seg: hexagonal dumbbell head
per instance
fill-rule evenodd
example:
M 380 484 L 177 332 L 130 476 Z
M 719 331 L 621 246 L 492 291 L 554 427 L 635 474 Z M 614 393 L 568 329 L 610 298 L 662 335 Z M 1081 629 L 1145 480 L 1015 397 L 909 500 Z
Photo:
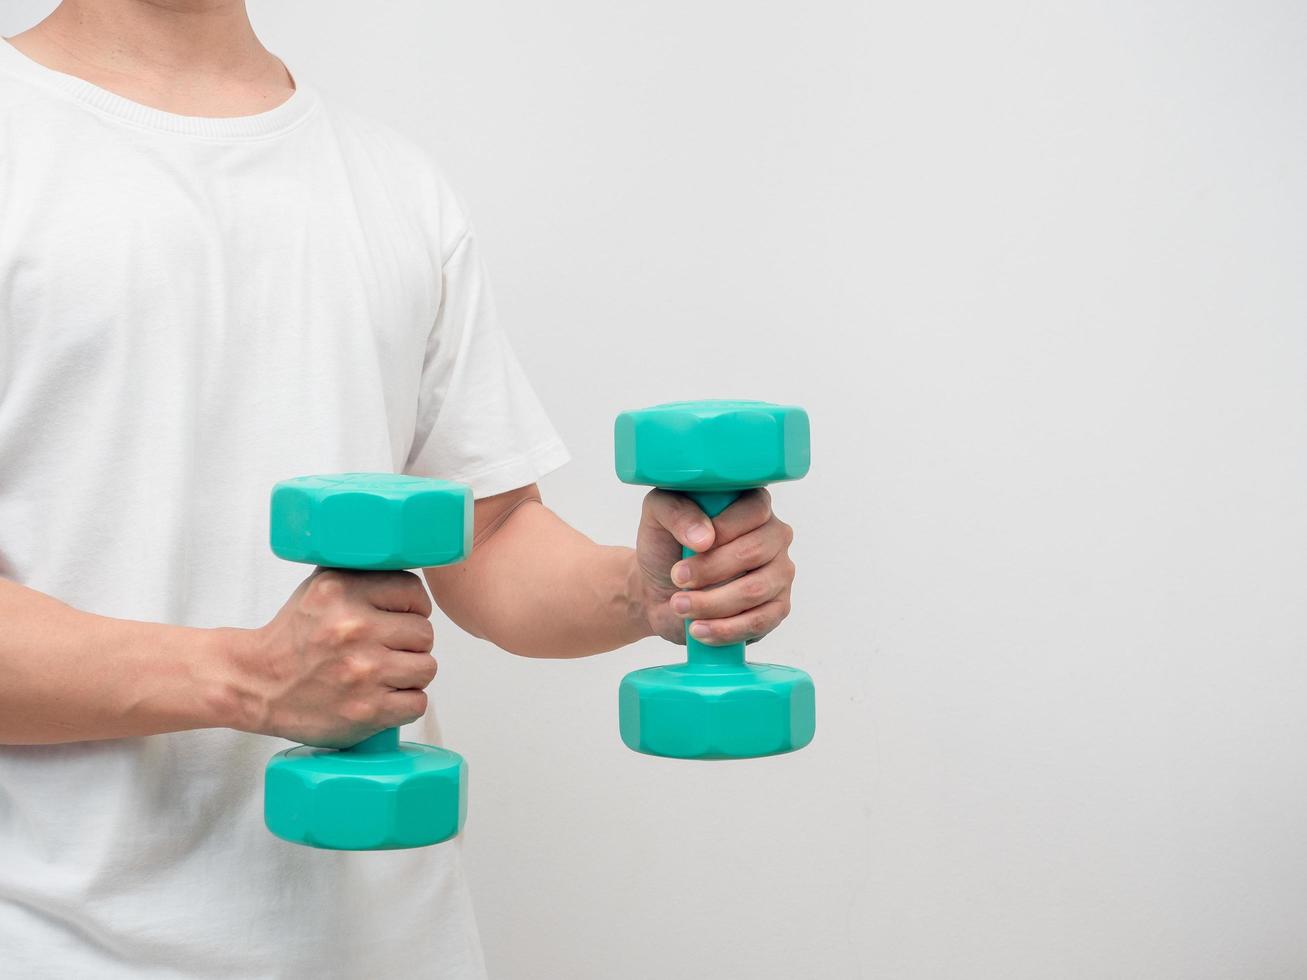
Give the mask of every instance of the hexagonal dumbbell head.
M 809 744 L 815 731 L 815 692 L 810 676 L 792 667 L 745 662 L 743 643 L 721 646 L 705 645 L 689 634 L 687 622 L 687 663 L 638 670 L 625 676 L 619 691 L 620 733 L 627 746 L 642 753 L 679 758 L 710 759 L 750 758 L 793 751 Z M 803 408 L 751 401 L 699 401 L 672 403 L 619 414 L 615 427 L 615 465 L 622 482 L 687 492 L 711 518 L 723 511 L 744 490 L 806 475 L 810 463 L 809 420 Z
M 624 743 L 636 752 L 663 757 L 709 760 L 750 758 L 782 754 L 803 748 L 812 740 L 815 730 L 815 688 L 808 673 L 788 666 L 744 662 L 741 650 L 736 664 L 697 660 L 692 652 L 688 662 L 630 672 L 619 687 L 619 730 Z
M 395 570 L 437 566 L 460 561 L 470 553 L 474 511 L 470 488 L 458 483 L 396 474 L 349 473 L 301 477 L 280 482 L 273 489 L 271 504 L 271 548 L 280 558 L 319 566 L 366 570 Z
M 616 468 L 619 479 L 627 483 L 679 490 L 740 490 L 803 477 L 810 465 L 809 418 L 802 408 L 752 401 L 708 401 L 670 403 L 619 414 L 615 426 Z
M 320 848 L 344 850 L 373 850 L 421 847 L 451 839 L 461 831 L 467 815 L 466 764 L 459 754 L 437 747 L 396 741 L 393 747 L 375 751 L 326 749 L 302 745 L 277 754 L 269 761 L 265 774 L 265 824 L 272 833 L 291 842 Z
M 387 729 L 344 751 L 302 746 L 279 753 L 268 764 L 265 777 L 265 823 L 274 834 L 292 842 L 323 848 L 361 850 L 419 847 L 449 839 L 461 830 L 466 814 L 466 766 L 460 755 L 442 748 L 398 741 L 398 729 Z M 358 570 L 398 570 L 447 564 L 464 559 L 471 549 L 473 505 L 470 488 L 460 484 L 400 475 L 354 473 L 303 477 L 278 483 L 272 494 L 270 540 L 274 553 L 289 560 L 328 567 Z

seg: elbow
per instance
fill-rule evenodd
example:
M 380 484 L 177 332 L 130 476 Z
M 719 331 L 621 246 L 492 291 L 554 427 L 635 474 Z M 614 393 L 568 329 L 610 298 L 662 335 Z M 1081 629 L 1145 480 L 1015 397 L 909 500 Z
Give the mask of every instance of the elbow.
M 534 660 L 567 660 L 578 659 L 594 655 L 605 651 L 571 644 L 563 645 L 539 636 L 523 635 L 503 638 L 486 637 L 492 642 L 506 652 L 520 658 Z

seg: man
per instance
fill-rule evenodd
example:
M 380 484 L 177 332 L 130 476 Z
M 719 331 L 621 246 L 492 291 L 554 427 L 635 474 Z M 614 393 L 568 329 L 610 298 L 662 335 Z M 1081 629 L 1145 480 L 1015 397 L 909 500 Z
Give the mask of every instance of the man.
M 65 0 L 45 22 L 0 44 L 0 976 L 12 977 L 480 977 L 485 974 L 456 846 L 367 854 L 315 851 L 276 840 L 261 826 L 261 767 L 284 740 L 343 747 L 385 727 L 424 720 L 435 665 L 428 593 L 416 574 L 303 573 L 266 550 L 266 498 L 275 480 L 314 471 L 398 471 L 468 482 L 476 495 L 474 555 L 461 565 L 424 571 L 431 596 L 460 627 L 520 656 L 552 658 L 599 654 L 653 634 L 680 639 L 686 621 L 711 644 L 765 635 L 788 613 L 790 533 L 758 490 L 710 522 L 687 498 L 654 491 L 646 499 L 634 549 L 593 544 L 543 506 L 535 482 L 567 457 L 496 323 L 475 236 L 464 210 L 420 151 L 390 130 L 338 109 L 301 84 L 255 39 L 242 0 Z M 706 554 L 680 561 L 682 543 Z

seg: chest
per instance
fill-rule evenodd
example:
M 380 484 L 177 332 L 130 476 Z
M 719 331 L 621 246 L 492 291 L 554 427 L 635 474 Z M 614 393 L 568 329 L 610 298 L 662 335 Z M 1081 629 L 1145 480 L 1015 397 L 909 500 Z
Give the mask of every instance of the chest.
M 370 369 L 380 377 L 407 373 L 418 363 L 440 288 L 418 219 L 397 203 L 397 189 L 378 176 L 353 170 L 326 148 L 291 148 L 260 145 L 153 144 L 126 139 L 11 154 L 0 178 L 0 384 L 29 372 L 168 371 L 190 375 L 218 391 L 253 371 L 279 376 L 289 363 L 326 381 L 348 378 L 352 370 Z

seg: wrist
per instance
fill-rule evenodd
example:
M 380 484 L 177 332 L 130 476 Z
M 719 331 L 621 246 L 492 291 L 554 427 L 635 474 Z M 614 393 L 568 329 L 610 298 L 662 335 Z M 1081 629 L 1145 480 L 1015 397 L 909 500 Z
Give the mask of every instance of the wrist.
M 628 630 L 628 637 L 625 643 L 632 643 L 650 636 L 658 635 L 654 614 L 655 610 L 643 571 L 639 566 L 637 553 L 634 549 L 623 548 L 625 563 L 625 589 L 623 598 Z
M 259 630 L 222 627 L 205 630 L 202 642 L 208 655 L 203 658 L 211 667 L 203 685 L 205 690 L 204 701 L 209 718 L 206 727 L 219 727 L 257 733 L 263 731 L 266 712 L 263 700 L 257 693 L 255 666 L 262 660 Z

